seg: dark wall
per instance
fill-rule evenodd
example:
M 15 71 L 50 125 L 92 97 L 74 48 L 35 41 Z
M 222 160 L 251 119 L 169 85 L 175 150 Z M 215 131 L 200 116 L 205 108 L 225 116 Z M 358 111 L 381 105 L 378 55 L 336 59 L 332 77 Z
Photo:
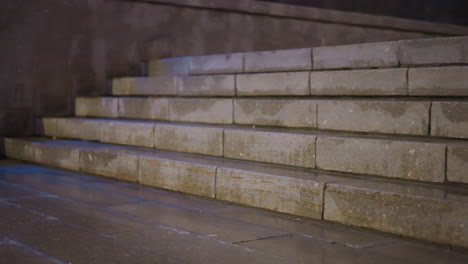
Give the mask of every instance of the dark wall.
M 423 33 L 323 22 L 317 21 L 203 8 L 135 0 L 46 0 L 34 1 L 0 0 L 0 7 L 0 99 L 0 141 L 9 136 L 30 136 L 41 132 L 40 118 L 44 116 L 62 116 L 73 115 L 75 96 L 105 95 L 109 88 L 108 80 L 118 76 L 139 74 L 138 63 L 143 60 L 175 56 L 292 48 L 391 40 L 433 36 Z M 3 150 L 0 143 L 0 156 Z
M 468 26 L 468 0 L 378 0 L 258 0 L 262 1 L 291 4 L 340 10 L 398 17 L 420 20 L 424 20 L 441 23 L 465 25 Z

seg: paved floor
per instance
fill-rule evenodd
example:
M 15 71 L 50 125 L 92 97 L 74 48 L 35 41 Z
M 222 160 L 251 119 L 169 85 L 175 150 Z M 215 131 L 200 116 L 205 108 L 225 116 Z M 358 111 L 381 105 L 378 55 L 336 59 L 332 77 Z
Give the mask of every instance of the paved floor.
M 0 160 L 0 263 L 155 263 L 266 263 L 270 264 L 277 263 L 380 263 L 468 263 L 468 254 L 403 240 L 382 234 L 353 229 L 338 225 L 296 218 L 254 209 L 239 207 L 168 192 L 36 166 Z

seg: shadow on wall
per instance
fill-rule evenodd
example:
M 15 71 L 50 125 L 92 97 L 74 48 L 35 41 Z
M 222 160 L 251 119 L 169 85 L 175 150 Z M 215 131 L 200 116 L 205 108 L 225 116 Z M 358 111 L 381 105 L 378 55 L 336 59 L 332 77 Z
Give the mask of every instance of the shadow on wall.
M 464 0 L 413 0 L 409 1 L 405 0 L 394 0 L 390 1 L 376 0 L 355 0 L 351 1 L 347 0 L 256 0 L 263 1 L 281 3 L 315 7 L 372 14 L 389 16 L 420 20 L 424 20 L 441 23 L 465 25 L 468 26 L 468 16 L 465 14 L 468 9 L 468 1 Z

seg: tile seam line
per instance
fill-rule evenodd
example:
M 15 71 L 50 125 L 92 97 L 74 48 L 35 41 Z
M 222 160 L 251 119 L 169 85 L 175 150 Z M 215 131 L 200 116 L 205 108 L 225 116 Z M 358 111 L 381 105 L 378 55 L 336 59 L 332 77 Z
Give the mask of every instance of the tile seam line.
M 257 238 L 256 239 L 246 240 L 232 242 L 232 244 L 237 245 L 249 242 L 265 240 L 278 238 L 290 236 L 294 235 L 294 233 L 286 233 L 286 234 L 270 236 Z

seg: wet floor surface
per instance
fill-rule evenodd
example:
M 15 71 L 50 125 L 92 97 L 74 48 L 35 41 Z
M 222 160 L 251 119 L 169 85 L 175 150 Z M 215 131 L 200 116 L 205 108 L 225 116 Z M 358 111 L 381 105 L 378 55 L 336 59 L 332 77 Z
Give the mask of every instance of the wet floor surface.
M 405 240 L 379 233 L 359 230 L 339 225 L 287 216 L 250 208 L 246 208 L 174 193 L 32 165 L 0 160 L 0 263 L 184 263 L 312 263 L 316 264 L 329 263 L 468 263 L 468 253 L 458 250 L 454 251 L 428 244 Z

